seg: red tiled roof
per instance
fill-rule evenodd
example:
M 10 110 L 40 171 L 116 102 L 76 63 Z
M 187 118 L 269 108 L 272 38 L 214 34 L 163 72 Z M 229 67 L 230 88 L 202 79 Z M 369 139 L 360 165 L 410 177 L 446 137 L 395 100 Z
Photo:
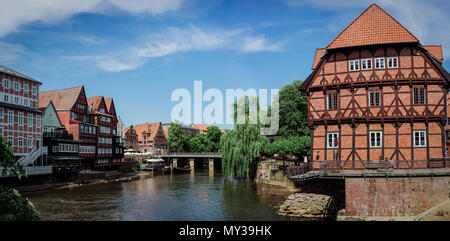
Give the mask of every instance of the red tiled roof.
M 39 106 L 46 107 L 51 100 L 57 110 L 68 110 L 72 108 L 76 102 L 83 89 L 83 86 L 80 86 L 76 87 L 58 90 L 46 91 L 40 91 L 39 94 Z
M 196 127 L 198 130 L 199 128 L 200 133 L 202 133 L 206 134 L 208 126 L 209 128 L 210 126 L 211 125 L 199 124 L 191 124 L 191 126 Z M 222 133 L 225 133 L 225 130 L 220 129 Z
M 377 5 L 376 4 L 372 4 L 357 18 L 340 33 L 327 47 L 327 49 L 331 49 L 347 47 L 368 45 L 381 44 L 395 43 L 418 42 L 420 41 L 396 20 Z
M 111 98 L 104 98 L 108 113 L 109 111 L 110 113 L 110 109 L 113 102 L 113 99 Z
M 443 61 L 443 57 L 442 46 L 440 45 L 426 45 L 422 46 L 432 55 L 437 59 L 442 62 Z
M 134 130 L 135 129 L 138 136 L 138 141 L 142 141 L 143 139 L 143 135 L 144 133 L 148 133 L 149 135 L 147 139 L 147 141 L 153 141 L 156 135 L 158 129 L 161 123 L 157 122 L 159 123 L 153 123 L 139 124 L 134 126 Z
M 322 49 L 316 49 L 316 51 L 312 67 L 312 69 L 315 69 L 321 58 L 326 52 L 326 49 L 324 48 L 320 48 Z
M 96 96 L 92 97 L 88 97 L 87 100 L 87 101 L 89 108 L 89 110 L 92 112 L 98 111 L 99 107 L 100 104 L 103 98 L 103 96 Z M 93 110 L 91 109 L 92 107 L 93 109 Z M 91 104 L 92 103 L 94 104 Z

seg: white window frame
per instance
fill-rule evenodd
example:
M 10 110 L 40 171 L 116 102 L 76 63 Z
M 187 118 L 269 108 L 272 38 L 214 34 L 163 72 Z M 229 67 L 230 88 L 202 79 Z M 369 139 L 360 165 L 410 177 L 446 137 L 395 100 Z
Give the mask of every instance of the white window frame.
M 364 70 L 372 70 L 373 66 L 373 65 L 372 61 L 373 62 L 371 58 L 366 58 L 368 59 L 362 59 L 361 62 L 361 69 Z M 370 63 L 370 66 L 367 64 Z M 366 67 L 363 66 L 366 65 Z
M 349 72 L 359 71 L 360 69 L 360 63 L 359 59 L 355 60 L 349 60 Z M 354 64 L 357 63 L 356 65 Z M 353 66 L 353 70 L 352 68 Z
M 21 136 L 19 137 L 18 138 L 18 147 L 23 147 L 24 146 L 23 143 L 24 145 L 23 141 L 25 139 Z
M 19 112 L 18 115 L 18 124 L 21 126 L 25 125 L 24 124 L 24 114 L 23 112 Z
M 36 95 L 37 93 L 37 87 L 36 86 L 32 86 L 32 95 Z
M 382 131 L 370 131 L 369 136 L 369 143 L 371 148 L 381 148 L 382 146 L 383 140 L 383 136 Z M 375 143 L 372 143 L 372 139 L 373 135 L 375 139 Z
M 31 113 L 28 114 L 27 125 L 29 127 L 33 127 L 33 114 Z
M 8 112 L 8 123 L 9 125 L 13 125 L 14 123 L 14 111 L 10 110 Z
M 427 145 L 426 135 L 426 131 L 413 131 L 414 139 L 414 147 L 426 147 Z M 418 143 L 417 142 L 416 138 L 419 138 Z M 423 139 L 423 140 L 420 139 L 424 138 Z
M 385 57 L 379 57 L 374 59 L 374 62 L 375 66 L 374 64 L 375 69 L 385 69 L 386 64 Z M 378 63 L 378 68 L 377 65 L 377 61 Z
M 9 89 L 10 87 L 10 80 L 5 78 L 4 78 L 2 82 L 3 88 L 5 89 Z
M 28 137 L 27 140 L 27 146 L 29 147 L 33 147 L 33 138 L 32 137 Z
M 377 90 L 368 90 L 369 107 L 377 107 L 381 106 L 381 95 L 380 90 L 376 89 Z M 378 104 L 377 101 L 377 93 L 378 95 Z
M 0 118 L 2 118 L 3 120 L 4 116 L 4 108 L 2 107 L 0 107 Z
M 14 140 L 13 136 L 8 136 L 7 138 L 7 142 L 8 142 L 12 145 L 10 146 L 14 146 Z
M 386 60 L 388 68 L 391 69 L 399 68 L 398 67 L 398 57 L 387 57 L 387 60 Z M 396 64 L 394 67 L 394 59 Z M 392 60 L 391 62 L 389 61 Z
M 35 119 L 36 121 L 36 128 L 40 128 L 41 126 L 41 116 L 37 114 Z
M 29 90 L 29 85 L 28 84 L 24 84 L 23 86 L 24 92 L 28 92 Z
M 335 132 L 330 132 L 332 133 L 327 133 L 327 148 L 331 149 L 335 149 L 338 148 L 340 143 L 339 142 L 337 146 L 335 146 L 335 141 L 339 139 L 339 133 Z M 331 144 L 330 141 L 330 136 L 331 138 Z

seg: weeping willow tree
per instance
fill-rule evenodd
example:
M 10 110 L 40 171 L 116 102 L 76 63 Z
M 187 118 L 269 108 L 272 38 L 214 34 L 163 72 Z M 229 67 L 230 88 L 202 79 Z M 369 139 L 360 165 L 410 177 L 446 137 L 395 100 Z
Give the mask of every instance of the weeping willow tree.
M 255 98 L 250 100 L 247 96 L 240 100 L 234 103 L 234 130 L 225 133 L 220 139 L 220 151 L 222 159 L 222 169 L 225 176 L 234 177 L 232 176 L 249 178 L 249 171 L 250 167 L 262 154 L 265 147 L 268 143 L 268 138 L 260 134 L 261 126 L 258 114 L 260 110 L 256 96 L 251 98 Z M 245 116 L 241 114 L 245 112 Z

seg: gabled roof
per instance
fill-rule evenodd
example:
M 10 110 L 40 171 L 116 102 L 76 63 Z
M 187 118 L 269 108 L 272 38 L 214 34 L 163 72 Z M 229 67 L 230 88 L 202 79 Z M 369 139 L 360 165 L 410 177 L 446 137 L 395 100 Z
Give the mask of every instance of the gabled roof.
M 103 98 L 103 96 L 96 96 L 92 97 L 88 97 L 87 100 L 89 108 L 90 111 L 93 112 L 98 111 L 98 110 Z M 105 110 L 106 112 L 106 109 Z
M 0 72 L 1 72 L 18 77 L 22 78 L 36 82 L 40 84 L 42 84 L 42 83 L 32 78 L 18 72 L 4 66 L 0 65 Z
M 147 141 L 153 141 L 157 133 L 159 126 L 160 128 L 161 123 L 157 122 L 159 123 L 148 123 L 135 125 L 134 128 L 135 129 L 138 136 L 138 141 L 142 141 L 143 139 L 143 134 L 147 134 L 149 135 L 147 139 Z
M 326 52 L 326 49 L 324 48 L 319 48 L 321 49 L 316 49 L 316 51 L 312 67 L 312 69 L 315 69 L 321 58 Z
M 210 125 L 198 124 L 191 124 L 191 126 L 195 127 L 202 133 L 206 133 L 207 129 L 209 126 Z
M 423 47 L 433 56 L 441 62 L 443 61 L 443 57 L 442 46 L 440 45 L 424 45 Z
M 396 20 L 377 5 L 376 4 L 372 4 L 357 18 L 340 33 L 327 47 L 327 49 L 332 49 L 348 47 L 369 45 L 398 43 L 419 42 L 419 40 Z
M 111 98 L 104 98 L 108 113 L 109 111 L 110 113 L 110 109 L 113 102 L 113 99 Z
M 75 87 L 64 89 L 48 91 L 40 91 L 39 94 L 39 106 L 47 106 L 50 101 L 52 101 L 54 105 L 57 110 L 68 110 L 72 108 L 76 102 L 79 96 L 84 88 L 83 86 L 79 86 Z

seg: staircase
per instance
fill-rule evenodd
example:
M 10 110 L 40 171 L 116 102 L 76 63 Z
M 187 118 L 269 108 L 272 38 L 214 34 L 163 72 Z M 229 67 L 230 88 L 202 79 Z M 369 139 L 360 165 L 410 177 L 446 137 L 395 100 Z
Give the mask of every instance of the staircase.
M 35 149 L 27 155 L 22 157 L 18 160 L 18 163 L 23 165 L 24 167 L 28 166 L 28 165 L 33 163 L 37 158 L 41 156 L 42 152 L 42 147 L 40 147 Z

